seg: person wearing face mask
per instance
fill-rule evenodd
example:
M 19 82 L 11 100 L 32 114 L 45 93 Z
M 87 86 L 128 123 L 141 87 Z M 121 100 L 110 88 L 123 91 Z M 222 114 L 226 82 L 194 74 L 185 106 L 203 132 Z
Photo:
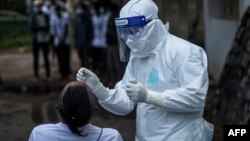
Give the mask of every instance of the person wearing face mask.
M 120 17 L 115 19 L 118 35 L 120 57 L 122 61 L 129 61 L 126 68 L 125 73 L 121 81 L 117 83 L 114 89 L 105 88 L 96 75 L 86 68 L 80 68 L 76 76 L 78 81 L 85 82 L 98 99 L 100 104 L 107 110 L 118 115 L 125 115 L 129 113 L 136 107 L 136 141 L 212 141 L 214 126 L 203 119 L 203 115 L 208 87 L 207 56 L 203 49 L 200 47 L 173 35 L 168 32 L 168 24 L 164 25 L 158 18 L 158 8 L 152 0 L 131 0 L 120 10 Z
M 33 4 L 34 4 L 34 7 L 32 15 L 29 22 L 32 33 L 32 41 L 33 61 L 33 65 L 34 73 L 35 77 L 39 79 L 40 78 L 39 71 L 39 57 L 40 51 L 41 49 L 43 53 L 43 57 L 45 64 L 46 74 L 46 78 L 49 79 L 50 77 L 50 69 L 49 50 L 50 33 L 49 35 L 50 26 L 49 23 L 50 23 L 50 19 L 48 15 L 42 11 L 42 7 L 44 3 L 44 1 L 42 0 L 35 0 Z
M 75 28 L 75 41 L 78 52 L 78 54 L 81 64 L 82 67 L 86 67 L 91 65 L 90 64 L 88 60 L 90 59 L 90 56 L 88 55 L 90 52 L 91 42 L 93 35 L 93 28 L 91 18 L 90 9 L 88 4 L 86 3 L 81 3 L 81 5 L 79 9 L 76 17 Z
M 61 5 L 57 4 L 55 8 L 55 12 L 52 16 L 51 20 L 51 24 L 52 32 L 54 36 L 53 39 L 54 47 L 57 57 L 57 59 L 59 67 L 59 71 L 61 75 L 61 80 L 63 80 L 67 79 L 71 72 L 70 59 L 70 45 L 69 26 L 69 17 L 70 19 L 68 12 L 63 10 L 63 8 Z
M 110 15 L 105 8 L 103 4 L 99 1 L 93 3 L 94 12 L 91 19 L 93 28 L 93 38 L 91 42 L 91 51 L 92 65 L 94 72 L 100 74 L 100 75 L 103 80 L 106 80 L 105 76 L 106 77 L 108 75 L 107 70 L 107 37 L 106 39 L 108 22 L 109 21 Z

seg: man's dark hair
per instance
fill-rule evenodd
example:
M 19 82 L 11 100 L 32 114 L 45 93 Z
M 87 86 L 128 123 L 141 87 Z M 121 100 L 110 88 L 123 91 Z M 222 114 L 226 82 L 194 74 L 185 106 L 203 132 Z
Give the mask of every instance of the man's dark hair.
M 93 114 L 95 107 L 95 103 L 93 95 L 90 92 L 88 88 L 85 84 L 81 82 L 74 81 L 67 84 L 62 91 L 59 96 L 57 105 L 56 107 L 59 114 L 61 118 L 63 123 L 64 123 L 68 126 L 72 133 L 81 136 L 83 136 L 82 131 L 78 129 L 78 128 L 87 124 L 90 120 Z

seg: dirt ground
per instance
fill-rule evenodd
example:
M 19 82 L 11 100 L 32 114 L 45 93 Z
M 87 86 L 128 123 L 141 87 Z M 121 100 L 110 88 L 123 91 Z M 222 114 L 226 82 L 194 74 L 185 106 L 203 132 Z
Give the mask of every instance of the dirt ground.
M 0 140 L 5 141 L 27 141 L 31 130 L 37 125 L 47 123 L 55 123 L 59 121 L 58 117 L 55 110 L 55 103 L 57 98 L 57 94 L 59 93 L 66 83 L 75 80 L 75 75 L 80 66 L 76 53 L 73 49 L 71 59 L 72 73 L 69 78 L 65 80 L 61 80 L 58 71 L 57 62 L 52 59 L 55 59 L 53 55 L 50 55 L 52 68 L 51 67 L 52 74 L 50 79 L 45 79 L 45 74 L 43 62 L 41 55 L 40 56 L 40 74 L 41 78 L 39 80 L 33 77 L 32 60 L 32 54 L 29 52 L 0 52 L 0 74 L 3 85 L 1 83 L 0 86 Z M 100 110 L 96 111 L 92 119 L 91 123 L 101 127 L 115 128 L 122 133 L 122 136 L 125 141 L 132 141 L 135 137 L 135 113 L 133 112 L 126 116 L 117 116 L 104 110 L 99 106 Z
M 56 94 L 52 93 L 44 95 L 31 95 L 8 93 L 4 93 L 4 95 L 0 95 L 0 138 L 3 141 L 27 141 L 30 133 L 33 127 L 40 124 L 49 123 L 56 123 L 59 121 L 55 110 Z M 95 113 L 91 121 L 92 124 L 97 125 L 101 127 L 107 127 L 116 129 L 122 133 L 122 136 L 125 141 L 130 141 L 134 140 L 135 126 L 134 114 L 133 113 L 125 117 L 117 116 L 107 112 L 100 108 L 100 110 Z

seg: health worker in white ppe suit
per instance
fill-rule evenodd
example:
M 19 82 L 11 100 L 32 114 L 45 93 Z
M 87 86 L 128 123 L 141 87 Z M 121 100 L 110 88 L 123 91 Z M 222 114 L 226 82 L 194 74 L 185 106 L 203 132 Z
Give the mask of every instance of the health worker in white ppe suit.
M 189 42 L 170 34 L 167 27 L 157 17 L 158 9 L 155 3 L 151 0 L 131 0 L 120 10 L 120 17 L 115 19 L 118 35 L 120 55 L 121 59 L 125 60 L 128 55 L 126 49 L 130 49 L 129 59 L 123 79 L 117 83 L 114 89 L 109 89 L 103 86 L 96 75 L 86 68 L 81 68 L 77 74 L 77 80 L 85 82 L 90 88 L 92 92 L 99 99 L 99 103 L 107 110 L 118 115 L 125 115 L 129 113 L 136 107 L 136 141 L 212 141 L 214 126 L 203 119 L 203 114 L 208 86 L 207 59 L 206 55 L 203 49 Z

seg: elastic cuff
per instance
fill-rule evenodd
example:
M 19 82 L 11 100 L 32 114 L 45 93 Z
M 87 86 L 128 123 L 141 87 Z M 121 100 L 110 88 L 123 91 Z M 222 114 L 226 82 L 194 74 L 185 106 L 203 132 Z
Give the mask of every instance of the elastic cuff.
M 98 99 L 98 100 L 102 101 L 106 100 L 109 96 L 109 89 L 105 87 L 101 84 L 100 85 L 97 89 L 92 92 Z
M 162 107 L 161 106 L 163 105 L 164 97 L 161 93 L 148 90 L 148 94 L 146 100 L 147 103 L 152 104 L 158 106 Z

